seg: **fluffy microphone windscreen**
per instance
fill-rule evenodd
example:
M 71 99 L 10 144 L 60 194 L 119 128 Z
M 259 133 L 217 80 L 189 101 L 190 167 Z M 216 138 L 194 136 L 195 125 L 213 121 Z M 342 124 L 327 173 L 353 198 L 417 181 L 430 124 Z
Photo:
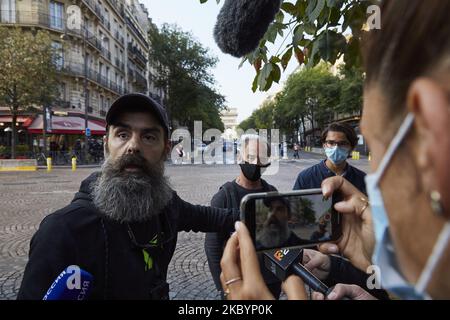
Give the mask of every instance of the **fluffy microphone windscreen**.
M 266 32 L 270 24 L 274 20 L 276 13 L 280 10 L 281 0 L 226 0 L 221 10 L 218 15 L 216 24 L 214 30 L 214 37 L 218 46 L 223 52 L 236 57 L 241 57 L 251 52 L 256 49 L 260 41 Z

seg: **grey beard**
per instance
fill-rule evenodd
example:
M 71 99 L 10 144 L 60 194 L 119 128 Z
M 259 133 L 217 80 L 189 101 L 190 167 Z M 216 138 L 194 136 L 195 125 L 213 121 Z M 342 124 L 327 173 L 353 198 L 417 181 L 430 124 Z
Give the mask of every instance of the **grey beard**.
M 152 217 L 158 215 L 165 208 L 172 198 L 173 192 L 166 176 L 164 176 L 164 166 L 162 162 L 154 167 L 147 166 L 144 172 L 137 174 L 129 174 L 120 170 L 117 163 L 113 161 L 108 157 L 105 161 L 102 167 L 102 173 L 93 186 L 92 196 L 94 205 L 104 214 L 113 220 L 120 222 L 139 222 L 151 220 Z
M 283 223 L 275 229 L 273 229 L 266 225 L 263 226 L 257 238 L 257 240 L 260 244 L 266 248 L 275 248 L 280 247 L 289 239 L 290 235 L 290 230 L 288 226 L 287 222 Z

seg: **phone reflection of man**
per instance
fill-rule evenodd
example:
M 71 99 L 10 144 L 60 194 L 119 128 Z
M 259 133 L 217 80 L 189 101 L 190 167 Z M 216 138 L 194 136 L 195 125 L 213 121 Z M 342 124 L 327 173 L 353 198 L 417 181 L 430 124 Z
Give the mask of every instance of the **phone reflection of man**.
M 317 226 L 320 228 L 312 233 L 310 241 L 324 241 L 329 239 L 330 237 L 330 235 L 328 231 L 327 230 L 327 224 L 326 222 L 322 222 Z
M 289 201 L 283 198 L 280 197 L 276 198 L 267 198 L 262 201 L 269 209 L 268 216 L 263 225 L 261 230 L 256 237 L 256 245 L 257 249 L 286 247 L 298 245 L 304 243 L 289 227 L 289 220 L 291 217 L 291 211 Z

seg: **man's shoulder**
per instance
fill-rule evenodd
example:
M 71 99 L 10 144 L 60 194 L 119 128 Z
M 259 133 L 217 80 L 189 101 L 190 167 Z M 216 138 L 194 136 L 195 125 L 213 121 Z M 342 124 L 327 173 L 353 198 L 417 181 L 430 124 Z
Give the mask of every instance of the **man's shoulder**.
M 320 162 L 316 164 L 305 169 L 304 169 L 299 173 L 298 178 L 306 178 L 317 175 L 318 172 L 322 172 L 321 171 L 323 165 L 322 162 Z
M 350 165 L 349 164 L 349 169 L 354 172 L 352 173 L 356 175 L 356 176 L 365 177 L 366 175 L 366 173 L 359 169 L 354 166 Z
M 67 228 L 72 229 L 76 229 L 81 224 L 85 224 L 89 220 L 94 220 L 98 217 L 95 211 L 94 207 L 90 208 L 88 206 L 84 206 L 74 202 L 73 202 L 68 205 L 46 216 L 42 221 L 39 228 L 47 229 L 51 229 L 62 230 Z
M 266 180 L 262 179 L 261 178 L 262 184 L 264 189 L 268 191 L 277 191 L 278 189 L 274 186 L 268 183 Z

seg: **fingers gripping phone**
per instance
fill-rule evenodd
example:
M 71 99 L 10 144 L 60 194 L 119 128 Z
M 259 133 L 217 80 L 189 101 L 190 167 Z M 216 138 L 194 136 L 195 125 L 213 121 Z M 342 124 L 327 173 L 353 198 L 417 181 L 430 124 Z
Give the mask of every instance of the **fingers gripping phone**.
M 241 201 L 240 209 L 241 219 L 246 225 L 249 230 L 257 251 L 265 251 L 273 249 L 295 247 L 310 247 L 321 243 L 339 240 L 342 234 L 341 229 L 342 219 L 341 214 L 334 210 L 335 199 L 324 199 L 321 188 L 283 193 L 276 192 L 258 193 L 246 195 Z

